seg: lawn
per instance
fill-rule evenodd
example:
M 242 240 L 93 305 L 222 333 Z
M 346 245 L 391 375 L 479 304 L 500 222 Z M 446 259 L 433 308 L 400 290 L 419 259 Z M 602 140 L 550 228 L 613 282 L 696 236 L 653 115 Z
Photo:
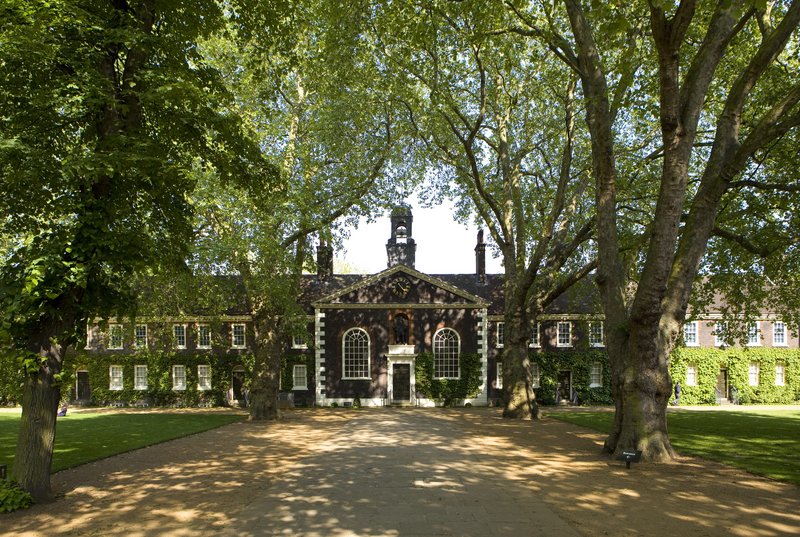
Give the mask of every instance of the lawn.
M 244 419 L 241 415 L 206 413 L 189 414 L 185 413 L 153 413 L 131 414 L 96 413 L 71 413 L 66 417 L 58 419 L 54 456 L 52 467 L 53 472 L 129 451 L 208 430 Z M 0 413 L 0 465 L 8 463 L 10 472 L 15 450 L 20 419 L 19 415 Z
M 685 410 L 668 413 L 668 430 L 673 447 L 682 454 L 698 456 L 740 468 L 753 473 L 784 481 L 800 484 L 800 411 L 793 410 L 779 411 L 759 410 L 748 411 L 697 411 Z M 614 414 L 607 412 L 566 412 L 549 414 L 551 417 L 603 432 L 610 432 Z

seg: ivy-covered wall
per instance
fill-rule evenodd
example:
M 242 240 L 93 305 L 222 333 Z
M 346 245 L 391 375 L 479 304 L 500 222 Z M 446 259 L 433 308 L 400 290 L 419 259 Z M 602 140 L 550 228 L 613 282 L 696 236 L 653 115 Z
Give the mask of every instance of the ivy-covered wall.
M 416 390 L 420 396 L 440 402 L 446 406 L 451 406 L 466 398 L 477 396 L 482 383 L 481 374 L 481 362 L 479 354 L 463 354 L 459 355 L 460 379 L 434 379 L 434 357 L 432 353 L 420 353 L 415 360 L 415 370 Z
M 610 373 L 607 354 L 604 350 L 589 349 L 557 352 L 532 352 L 530 357 L 533 364 L 539 364 L 539 388 L 535 389 L 537 400 L 542 404 L 555 404 L 559 371 L 568 370 L 572 373 L 572 386 L 576 391 L 580 404 L 611 404 Z M 602 387 L 590 387 L 591 381 L 591 368 L 593 363 L 600 363 L 602 367 Z
M 253 361 L 252 355 L 244 354 L 219 355 L 207 353 L 197 353 L 154 351 L 141 351 L 130 354 L 77 353 L 70 359 L 70 363 L 65 369 L 62 381 L 62 398 L 74 397 L 77 370 L 88 371 L 92 397 L 89 403 L 95 405 L 123 404 L 127 405 L 144 404 L 155 406 L 198 406 L 205 405 L 220 406 L 226 404 L 234 367 L 241 366 L 245 369 L 245 388 L 251 376 Z M 211 365 L 211 390 L 198 390 L 197 365 Z M 172 365 L 184 365 L 186 369 L 186 390 L 173 390 Z M 123 367 L 123 390 L 109 390 L 110 373 L 109 367 L 113 365 Z M 134 369 L 136 365 L 147 365 L 147 390 L 134 390 Z
M 727 369 L 729 387 L 737 391 L 740 404 L 789 404 L 800 400 L 800 350 L 796 349 L 737 347 L 725 349 L 695 348 L 681 347 L 673 353 L 670 365 L 670 372 L 673 382 L 680 382 L 681 388 L 680 405 L 713 404 L 717 402 L 717 379 L 721 369 Z M 749 386 L 749 367 L 751 363 L 758 364 L 758 386 Z M 696 385 L 687 385 L 687 370 L 690 365 L 695 367 L 697 372 Z M 784 386 L 776 386 L 776 366 L 779 362 L 784 368 Z

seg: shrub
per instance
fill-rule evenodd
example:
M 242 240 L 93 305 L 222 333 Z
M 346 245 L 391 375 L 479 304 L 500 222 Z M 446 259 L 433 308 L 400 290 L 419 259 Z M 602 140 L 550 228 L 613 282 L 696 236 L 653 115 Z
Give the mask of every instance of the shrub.
M 25 509 L 29 507 L 33 504 L 33 500 L 30 494 L 24 490 L 14 481 L 4 479 L 0 481 L 0 513 L 6 512 L 11 512 L 20 509 Z

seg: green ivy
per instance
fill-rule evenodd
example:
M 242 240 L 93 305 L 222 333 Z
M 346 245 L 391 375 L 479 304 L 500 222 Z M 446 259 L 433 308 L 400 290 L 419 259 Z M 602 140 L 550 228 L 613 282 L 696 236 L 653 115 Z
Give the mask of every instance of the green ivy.
M 14 481 L 2 479 L 0 482 L 0 513 L 6 513 L 21 509 L 25 509 L 29 507 L 33 504 L 33 500 L 30 494 L 24 490 Z
M 476 354 L 463 354 L 459 355 L 460 379 L 435 379 L 433 375 L 434 357 L 432 353 L 420 353 L 415 360 L 415 368 L 416 390 L 423 396 L 441 402 L 446 406 L 451 406 L 466 398 L 478 396 L 481 385 L 481 378 L 482 370 L 480 356 Z
M 556 400 L 555 396 L 558 383 L 558 373 L 562 370 L 570 370 L 572 374 L 572 385 L 578 395 L 579 403 L 588 405 L 605 404 L 612 404 L 610 381 L 611 375 L 607 354 L 605 350 L 589 349 L 581 349 L 561 352 L 545 352 L 533 351 L 530 356 L 532 364 L 538 364 L 540 379 L 539 388 L 535 389 L 537 401 L 542 404 L 555 404 Z M 602 363 L 602 387 L 590 387 L 592 364 L 597 362 Z
M 245 369 L 245 378 L 249 380 L 254 359 L 252 355 L 197 353 L 146 350 L 128 354 L 107 354 L 80 352 L 69 357 L 69 365 L 64 371 L 62 397 L 67 398 L 70 390 L 74 389 L 77 370 L 88 371 L 92 397 L 90 405 L 109 405 L 120 404 L 127 405 L 146 404 L 152 406 L 221 406 L 227 403 L 227 394 L 231 384 L 233 368 L 241 364 Z M 197 390 L 197 365 L 211 365 L 211 390 Z M 186 390 L 175 391 L 172 386 L 172 365 L 184 365 L 186 369 Z M 134 390 L 134 369 L 135 365 L 148 365 L 148 388 L 144 390 Z M 109 390 L 109 369 L 111 365 L 123 366 L 123 390 Z
M 673 380 L 681 383 L 681 404 L 691 405 L 698 404 L 715 404 L 717 377 L 721 368 L 727 369 L 729 386 L 737 390 L 740 404 L 789 404 L 800 400 L 800 350 L 796 349 L 737 347 L 725 349 L 694 348 L 680 347 L 672 355 L 670 365 L 670 374 Z M 749 363 L 759 363 L 759 379 L 758 386 L 749 386 Z M 693 364 L 697 369 L 697 386 L 690 386 L 685 383 L 687 368 Z M 784 366 L 784 386 L 775 386 L 775 367 L 778 362 L 782 362 Z

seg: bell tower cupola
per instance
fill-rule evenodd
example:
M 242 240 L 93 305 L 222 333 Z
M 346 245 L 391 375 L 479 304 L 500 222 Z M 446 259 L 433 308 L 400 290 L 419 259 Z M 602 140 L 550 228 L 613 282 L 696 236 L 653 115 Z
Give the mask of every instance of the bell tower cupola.
M 391 215 L 391 235 L 386 245 L 388 261 L 388 267 L 392 267 L 401 264 L 414 269 L 415 260 L 416 244 L 412 236 L 412 227 L 413 219 L 411 208 L 406 205 L 401 205 L 393 209 Z

